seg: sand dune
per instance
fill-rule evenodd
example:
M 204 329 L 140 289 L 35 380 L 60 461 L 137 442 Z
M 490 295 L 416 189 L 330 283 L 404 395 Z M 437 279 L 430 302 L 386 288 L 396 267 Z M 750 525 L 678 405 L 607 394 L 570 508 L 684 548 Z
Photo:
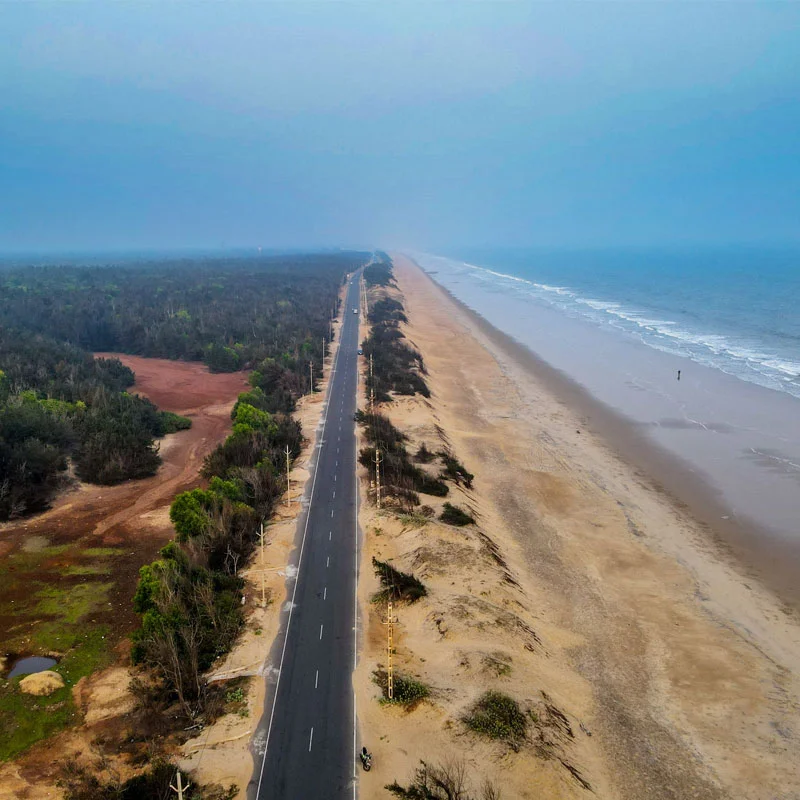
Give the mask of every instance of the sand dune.
M 454 501 L 475 511 L 478 527 L 457 530 L 437 522 L 417 527 L 365 504 L 362 519 L 365 536 L 361 598 L 368 625 L 356 682 L 362 735 L 375 751 L 376 768 L 362 779 L 362 797 L 382 797 L 387 781 L 407 781 L 419 761 L 460 753 L 473 776 L 494 778 L 507 798 L 565 798 L 593 794 L 606 798 L 800 798 L 798 747 L 800 629 L 791 614 L 720 551 L 706 531 L 644 475 L 630 467 L 528 367 L 408 260 L 397 256 L 396 273 L 410 322 L 404 332 L 425 357 L 432 399 L 402 398 L 382 409 L 411 439 L 409 450 L 443 432 L 475 478 L 473 492 L 457 491 Z M 380 705 L 369 675 L 385 661 L 385 633 L 380 609 L 368 602 L 376 587 L 368 561 L 374 553 L 423 578 L 430 596 L 399 612 L 398 666 L 432 686 L 432 698 L 408 713 Z M 459 719 L 485 688 L 496 688 L 518 699 L 536 721 L 530 743 L 517 752 L 475 738 Z

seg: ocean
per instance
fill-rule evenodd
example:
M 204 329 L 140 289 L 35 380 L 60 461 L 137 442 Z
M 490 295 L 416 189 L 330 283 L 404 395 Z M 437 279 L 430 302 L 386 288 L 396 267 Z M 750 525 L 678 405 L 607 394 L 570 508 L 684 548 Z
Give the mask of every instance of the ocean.
M 650 347 L 681 356 L 753 383 L 800 397 L 800 249 L 751 248 L 692 249 L 514 250 L 473 250 L 452 253 L 445 263 L 454 276 L 480 283 L 489 291 L 521 296 L 532 304 L 543 304 L 635 338 Z M 442 268 L 444 261 L 428 260 L 428 269 Z

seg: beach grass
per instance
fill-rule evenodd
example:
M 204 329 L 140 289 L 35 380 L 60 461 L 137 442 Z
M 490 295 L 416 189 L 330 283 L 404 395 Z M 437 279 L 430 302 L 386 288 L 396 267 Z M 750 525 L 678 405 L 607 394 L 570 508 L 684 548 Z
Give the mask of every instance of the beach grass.
M 463 719 L 469 729 L 482 736 L 492 739 L 504 741 L 515 750 L 519 749 L 525 738 L 527 730 L 527 719 L 514 699 L 500 692 L 494 691 L 487 691 L 475 702 Z

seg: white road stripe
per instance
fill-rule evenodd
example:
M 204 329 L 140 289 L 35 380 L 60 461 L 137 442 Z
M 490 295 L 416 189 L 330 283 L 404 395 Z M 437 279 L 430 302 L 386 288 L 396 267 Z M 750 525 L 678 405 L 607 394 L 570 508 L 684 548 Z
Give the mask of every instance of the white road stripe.
M 309 743 L 308 751 L 311 752 L 312 748 L 313 736 L 314 728 L 312 727 L 310 732 L 310 736 Z
M 314 466 L 314 473 L 309 500 L 309 506 L 306 516 L 297 567 L 297 574 L 292 594 L 292 602 L 289 608 L 289 612 L 285 630 L 278 670 L 278 677 L 274 691 L 271 711 L 267 731 L 258 783 L 255 796 L 259 795 L 263 779 L 267 754 L 270 742 L 272 729 L 287 645 L 295 603 L 295 599 L 300 580 L 300 573 L 313 502 L 319 463 L 318 460 Z M 336 372 L 340 351 L 338 347 L 331 372 Z M 322 437 L 324 439 L 327 423 L 327 413 L 323 416 Z M 332 391 L 332 381 L 328 386 L 327 392 L 329 396 Z M 355 758 L 354 760 L 354 775 L 355 773 Z
M 324 587 L 324 594 L 323 599 L 326 600 L 327 598 L 327 587 Z
M 316 670 L 315 681 L 315 689 L 319 688 L 318 687 L 319 670 Z
M 330 560 L 329 555 L 326 560 L 326 568 L 330 567 L 329 566 L 329 562 Z
M 320 630 L 319 639 L 321 640 L 323 636 L 323 629 L 324 625 L 322 623 L 320 626 Z

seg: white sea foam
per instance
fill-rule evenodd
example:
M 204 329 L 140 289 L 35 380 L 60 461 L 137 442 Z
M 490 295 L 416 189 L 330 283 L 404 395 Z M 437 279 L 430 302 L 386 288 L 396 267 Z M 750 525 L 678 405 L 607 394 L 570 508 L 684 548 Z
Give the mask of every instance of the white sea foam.
M 416 254 L 415 258 L 425 268 L 443 268 L 447 272 L 485 280 L 492 279 L 493 287 L 506 289 L 557 308 L 637 336 L 647 345 L 666 352 L 686 357 L 744 379 L 800 396 L 800 361 L 784 358 L 757 345 L 715 332 L 691 330 L 674 320 L 650 317 L 644 310 L 627 307 L 618 302 L 583 296 L 568 287 L 542 283 L 482 266 L 426 254 Z

